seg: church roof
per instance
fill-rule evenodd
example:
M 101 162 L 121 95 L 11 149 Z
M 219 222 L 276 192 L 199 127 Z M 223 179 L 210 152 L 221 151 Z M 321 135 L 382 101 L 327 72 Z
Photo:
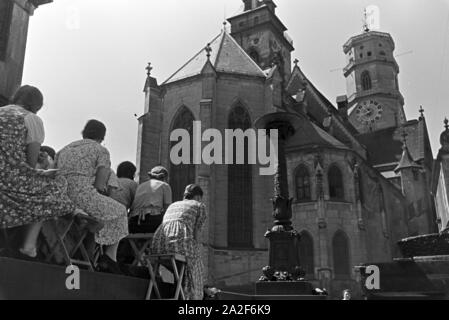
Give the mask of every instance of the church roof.
M 266 78 L 266 76 L 262 69 L 252 60 L 244 50 L 226 31 L 222 31 L 219 35 L 212 40 L 210 44 L 211 52 L 210 60 L 216 71 L 217 72 L 228 73 Z M 207 53 L 206 48 L 204 48 L 199 52 L 183 66 L 165 81 L 163 85 L 199 75 L 207 62 Z
M 297 131 L 295 135 L 291 138 L 287 144 L 287 149 L 301 148 L 310 147 L 314 147 L 318 146 L 323 147 L 327 147 L 341 149 L 348 149 L 348 147 L 344 144 L 322 129 L 307 119 L 303 117 L 301 125 L 301 129 Z
M 413 162 L 419 162 L 425 160 L 431 154 L 431 150 L 426 147 L 427 143 L 427 129 L 425 125 L 425 120 L 413 120 L 406 123 L 403 130 L 402 127 L 394 127 L 370 133 L 362 134 L 357 137 L 360 142 L 368 148 L 368 158 L 372 165 L 382 165 L 399 163 L 402 158 L 403 151 L 402 146 L 403 146 L 402 139 L 403 131 L 405 129 L 407 136 L 407 149 Z

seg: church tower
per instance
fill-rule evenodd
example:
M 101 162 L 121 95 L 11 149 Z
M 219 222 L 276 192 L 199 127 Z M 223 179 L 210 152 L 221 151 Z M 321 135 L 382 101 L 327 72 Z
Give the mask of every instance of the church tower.
M 399 68 L 394 56 L 395 44 L 390 34 L 376 31 L 370 31 L 366 26 L 364 32 L 351 38 L 344 46 L 344 51 L 348 65 L 344 69 L 347 86 L 347 93 L 350 122 L 362 133 L 371 132 L 393 127 L 398 127 L 406 121 L 404 110 L 404 98 L 400 92 L 398 80 Z
M 289 79 L 291 72 L 291 53 L 294 49 L 293 42 L 286 33 L 287 29 L 276 15 L 276 4 L 271 0 L 243 0 L 244 4 L 244 12 L 228 19 L 231 25 L 231 35 L 255 62 L 264 70 L 268 69 L 275 63 L 282 66 L 282 71 L 284 74 L 284 79 Z
M 10 98 L 21 84 L 23 71 L 28 30 L 29 18 L 34 14 L 34 10 L 41 5 L 52 2 L 54 0 L 0 0 L 0 106 L 6 105 Z

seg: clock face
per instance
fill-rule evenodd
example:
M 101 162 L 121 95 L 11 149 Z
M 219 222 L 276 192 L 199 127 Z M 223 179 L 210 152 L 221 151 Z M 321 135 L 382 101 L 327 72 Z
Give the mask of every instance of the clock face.
M 370 125 L 373 124 L 381 119 L 383 111 L 383 108 L 381 104 L 376 101 L 372 100 L 367 101 L 363 102 L 356 108 L 356 116 L 358 121 L 366 125 Z

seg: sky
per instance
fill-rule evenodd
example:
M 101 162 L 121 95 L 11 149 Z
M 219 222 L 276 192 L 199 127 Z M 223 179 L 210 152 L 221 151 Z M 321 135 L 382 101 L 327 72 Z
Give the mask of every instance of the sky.
M 230 17 L 243 9 L 241 0 L 54 0 L 54 3 L 39 7 L 30 22 L 23 83 L 38 86 L 45 95 L 45 107 L 40 113 L 46 128 L 46 144 L 58 150 L 73 141 L 80 139 L 82 129 L 89 118 L 103 121 L 108 128 L 105 145 L 110 150 L 114 168 L 122 161 L 136 161 L 138 122 L 134 115 L 142 115 L 144 111 L 144 97 L 143 88 L 146 77 L 145 67 L 150 61 L 154 68 L 152 74 L 161 83 L 173 73 L 220 32 L 225 17 Z M 417 118 L 420 104 L 424 106 L 434 154 L 438 152 L 444 117 L 449 117 L 449 0 L 275 0 L 278 15 L 287 27 L 296 49 L 291 59 L 299 59 L 301 68 L 318 89 L 333 103 L 338 95 L 346 94 L 345 81 L 341 69 L 346 65 L 342 46 L 351 37 L 361 32 L 364 7 L 376 4 L 380 9 L 380 31 L 389 32 L 395 40 L 397 60 L 401 70 L 399 78 L 401 91 L 405 98 L 407 118 Z

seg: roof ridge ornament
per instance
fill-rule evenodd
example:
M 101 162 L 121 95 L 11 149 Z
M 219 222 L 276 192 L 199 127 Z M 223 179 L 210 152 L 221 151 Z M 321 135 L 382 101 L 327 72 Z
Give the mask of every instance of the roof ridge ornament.
M 148 66 L 144 69 L 147 71 L 147 76 L 150 77 L 151 75 L 152 69 L 153 71 L 152 63 L 150 62 L 146 65 Z
M 424 112 L 425 114 L 425 110 L 424 110 L 422 105 L 421 105 L 419 110 L 420 116 L 419 120 L 423 120 L 425 119 Z
M 294 61 L 295 67 L 300 67 L 298 65 L 300 61 L 296 58 Z
M 368 15 L 367 8 L 364 9 L 363 18 L 363 32 L 369 32 L 370 30 L 368 20 Z
M 212 52 L 211 43 L 208 43 L 206 47 L 205 48 L 206 53 L 208 61 L 210 61 L 211 53 Z

